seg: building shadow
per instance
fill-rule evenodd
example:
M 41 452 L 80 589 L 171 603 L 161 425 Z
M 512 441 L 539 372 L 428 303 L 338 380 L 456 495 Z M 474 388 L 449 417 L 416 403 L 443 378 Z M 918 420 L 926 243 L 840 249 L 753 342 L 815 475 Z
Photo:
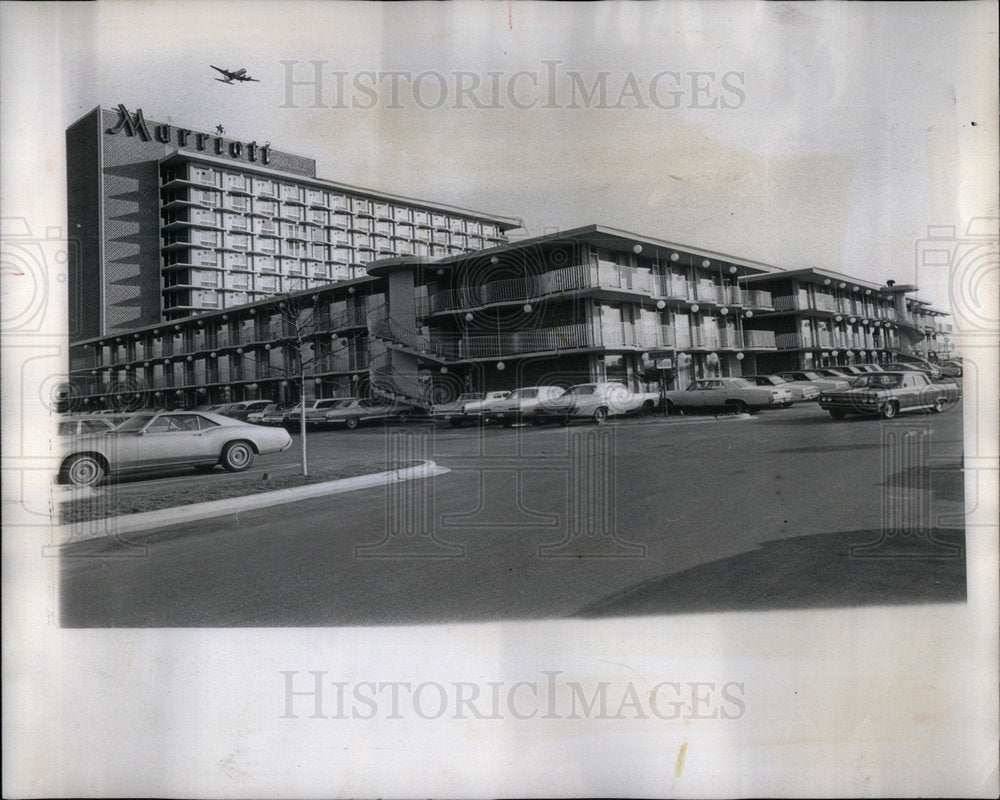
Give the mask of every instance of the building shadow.
M 573 616 L 585 618 L 712 612 L 823 608 L 954 602 L 966 601 L 966 577 L 964 531 L 938 529 L 929 537 L 911 536 L 902 541 L 890 541 L 885 548 L 868 548 L 866 557 L 851 556 L 851 548 L 881 542 L 883 533 L 877 530 L 858 530 L 805 536 L 764 542 L 758 549 L 703 565 L 630 588 L 582 608 Z M 941 556 L 945 549 L 934 542 L 949 545 L 955 555 Z

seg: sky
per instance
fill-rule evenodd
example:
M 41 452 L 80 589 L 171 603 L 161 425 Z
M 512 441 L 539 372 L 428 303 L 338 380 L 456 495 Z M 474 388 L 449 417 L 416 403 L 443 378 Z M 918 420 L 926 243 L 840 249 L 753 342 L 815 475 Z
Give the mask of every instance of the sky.
M 876 281 L 918 282 L 921 297 L 946 310 L 950 304 L 947 270 L 916 270 L 918 244 L 930 225 L 953 225 L 961 232 L 973 217 L 996 216 L 996 4 L 913 4 L 694 2 L 559 4 L 520 2 L 426 4 L 114 2 L 16 5 L 37 23 L 5 35 L 5 48 L 46 47 L 43 71 L 17 77 L 47 87 L 44 96 L 59 100 L 59 114 L 47 113 L 45 123 L 60 140 L 65 126 L 97 105 L 142 108 L 147 118 L 210 131 L 222 123 L 228 136 L 316 157 L 319 177 L 523 219 L 529 235 L 596 223 L 789 268 L 820 267 Z M 229 85 L 216 81 L 209 65 L 246 69 L 261 82 Z

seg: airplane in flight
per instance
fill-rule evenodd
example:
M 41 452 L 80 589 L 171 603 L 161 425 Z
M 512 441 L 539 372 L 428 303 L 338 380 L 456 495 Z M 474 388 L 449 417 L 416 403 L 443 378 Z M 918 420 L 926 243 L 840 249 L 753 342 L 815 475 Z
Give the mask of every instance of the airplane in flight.
M 234 71 L 223 69 L 213 65 L 209 65 L 214 69 L 223 74 L 226 78 L 216 78 L 217 81 L 233 85 L 234 81 L 241 82 L 253 81 L 254 82 L 261 82 L 257 79 L 253 78 L 246 74 L 248 72 L 245 68 Z

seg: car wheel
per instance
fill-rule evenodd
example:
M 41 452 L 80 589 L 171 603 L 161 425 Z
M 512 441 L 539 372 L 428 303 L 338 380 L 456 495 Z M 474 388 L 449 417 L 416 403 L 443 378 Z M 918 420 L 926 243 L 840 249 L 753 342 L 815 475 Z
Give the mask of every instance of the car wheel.
M 359 419 L 356 417 L 350 417 L 346 419 L 345 424 L 346 428 L 352 430 L 356 429 L 359 425 Z
M 725 410 L 735 413 L 745 413 L 749 411 L 749 409 L 746 403 L 742 401 L 737 400 L 735 401 L 725 401 Z
M 598 424 L 603 424 L 607 420 L 608 416 L 608 410 L 603 407 L 599 407 L 594 411 L 593 416 L 593 420 Z
M 889 401 L 881 408 L 881 416 L 885 419 L 893 419 L 898 415 L 899 411 L 898 403 L 894 401 Z
M 830 409 L 829 413 L 832 418 L 836 420 L 840 420 L 844 419 L 846 415 L 843 410 L 835 409 Z
M 91 455 L 83 454 L 74 456 L 67 460 L 63 469 L 64 479 L 73 486 L 93 486 L 102 480 L 105 474 L 105 468 L 99 459 Z
M 643 402 L 640 412 L 640 416 L 648 416 L 653 413 L 654 407 L 654 403 L 648 400 Z
M 932 409 L 934 413 L 942 413 L 945 409 L 947 404 L 945 398 L 938 396 L 934 401 Z
M 244 441 L 238 441 L 227 444 L 224 448 L 221 457 L 221 462 L 226 471 L 231 472 L 239 472 L 244 471 L 250 467 L 254 459 L 254 451 L 250 444 Z

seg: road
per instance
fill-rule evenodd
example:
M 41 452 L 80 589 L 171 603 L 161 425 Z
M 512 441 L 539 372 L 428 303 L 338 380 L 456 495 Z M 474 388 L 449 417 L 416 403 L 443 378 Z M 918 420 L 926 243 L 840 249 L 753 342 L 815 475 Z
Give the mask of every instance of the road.
M 133 535 L 129 542 L 101 540 L 70 545 L 61 558 L 61 624 L 74 627 L 357 625 L 556 618 L 919 602 L 961 602 L 965 596 L 963 537 L 952 518 L 962 513 L 962 419 L 960 409 L 937 415 L 909 415 L 890 422 L 856 418 L 836 423 L 812 403 L 747 417 L 670 417 L 608 424 L 455 430 L 415 424 L 310 435 L 311 464 L 345 458 L 431 458 L 452 471 L 436 478 L 317 499 Z M 295 450 L 258 460 L 260 471 L 295 464 Z M 852 551 L 850 546 L 876 542 L 902 526 L 910 536 L 891 536 L 867 551 Z M 182 474 L 167 481 L 207 480 Z

